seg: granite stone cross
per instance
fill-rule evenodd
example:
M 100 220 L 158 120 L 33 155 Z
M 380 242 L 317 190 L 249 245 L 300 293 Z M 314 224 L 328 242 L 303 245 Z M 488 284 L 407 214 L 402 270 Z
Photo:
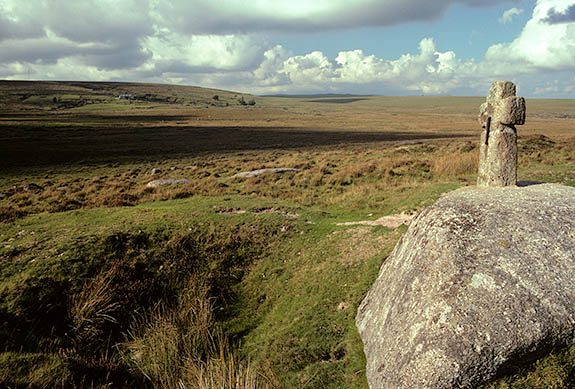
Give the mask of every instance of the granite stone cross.
M 512 186 L 517 184 L 517 131 L 514 125 L 523 125 L 525 121 L 526 110 L 524 97 L 516 97 L 516 86 L 510 81 L 495 81 L 491 87 L 486 102 L 481 105 L 479 121 L 483 129 L 481 136 L 479 167 L 477 186 Z

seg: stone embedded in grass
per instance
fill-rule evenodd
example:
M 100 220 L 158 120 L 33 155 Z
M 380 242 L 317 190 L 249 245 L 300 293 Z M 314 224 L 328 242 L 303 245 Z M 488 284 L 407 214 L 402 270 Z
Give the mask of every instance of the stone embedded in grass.
M 219 214 L 226 215 L 230 215 L 245 214 L 246 212 L 245 210 L 237 208 L 229 207 L 225 207 L 227 208 L 220 208 L 216 209 L 216 213 Z M 217 208 L 217 206 L 214 206 L 214 208 Z
M 161 174 L 163 171 L 161 169 L 157 168 L 153 168 L 152 170 L 151 168 L 150 175 L 154 175 Z
M 146 186 L 150 188 L 154 188 L 162 186 L 171 185 L 184 184 L 188 184 L 192 182 L 191 180 L 185 179 L 160 179 L 158 180 L 154 180 L 148 183 Z
M 43 191 L 44 188 L 34 183 L 32 183 L 25 185 L 23 188 L 23 190 L 29 192 L 27 191 L 38 192 Z
M 272 173 L 277 174 L 281 174 L 289 172 L 300 172 L 301 170 L 300 169 L 290 168 L 267 168 L 265 169 L 261 169 L 252 171 L 244 172 L 239 173 L 233 176 L 233 178 L 244 178 L 255 177 L 259 176 L 263 174 Z
M 492 85 L 485 103 L 481 104 L 479 119 L 480 124 L 484 129 L 481 136 L 479 168 L 477 186 L 509 186 L 516 185 L 517 179 L 517 131 L 514 125 L 524 125 L 526 113 L 524 97 L 516 97 L 516 86 L 510 81 L 496 81 Z
M 403 212 L 403 213 L 394 215 L 384 216 L 376 220 L 368 220 L 352 222 L 346 222 L 336 223 L 336 225 L 341 226 L 363 225 L 374 226 L 383 226 L 388 228 L 393 229 L 397 228 L 402 225 L 409 225 L 413 219 L 417 216 L 418 212 L 407 213 Z
M 447 194 L 418 216 L 382 266 L 377 280 L 361 304 L 356 319 L 367 359 L 366 374 L 371 388 L 436 388 L 473 387 L 492 378 L 575 342 L 575 289 L 573 285 L 575 272 L 575 188 L 552 184 L 542 184 L 525 187 L 505 187 L 488 190 L 464 189 Z

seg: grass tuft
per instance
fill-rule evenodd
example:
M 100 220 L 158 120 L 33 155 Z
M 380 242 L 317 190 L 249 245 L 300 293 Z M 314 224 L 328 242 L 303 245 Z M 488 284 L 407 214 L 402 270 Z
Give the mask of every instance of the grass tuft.
M 134 368 L 142 374 L 157 388 L 186 388 L 190 387 L 205 388 L 265 388 L 274 386 L 273 374 L 263 374 L 247 361 L 242 360 L 231 347 L 227 338 L 217 324 L 214 315 L 214 299 L 209 297 L 209 286 L 200 279 L 192 279 L 186 289 L 182 291 L 177 304 L 170 306 L 164 303 L 159 305 L 150 313 L 142 318 L 130 331 L 131 339 L 124 344 L 130 362 Z
M 109 323 L 118 323 L 114 316 L 116 312 L 121 306 L 119 302 L 115 301 L 115 291 L 113 287 L 114 280 L 118 272 L 118 266 L 113 266 L 110 270 L 102 273 L 83 286 L 80 293 L 73 295 L 70 299 L 68 311 L 71 324 L 71 330 L 76 348 L 82 348 L 93 345 L 101 342 L 101 338 L 104 332 L 103 328 Z

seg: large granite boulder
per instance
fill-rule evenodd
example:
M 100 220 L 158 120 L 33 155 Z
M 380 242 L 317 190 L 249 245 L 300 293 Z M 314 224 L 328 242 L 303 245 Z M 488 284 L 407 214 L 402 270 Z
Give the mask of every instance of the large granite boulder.
M 545 354 L 556 348 L 573 344 L 575 337 L 575 189 L 551 183 L 530 186 L 459 190 L 446 195 L 421 213 L 411 225 L 381 269 L 377 280 L 361 304 L 356 320 L 367 359 L 367 377 L 371 388 L 436 388 L 471 387 Z

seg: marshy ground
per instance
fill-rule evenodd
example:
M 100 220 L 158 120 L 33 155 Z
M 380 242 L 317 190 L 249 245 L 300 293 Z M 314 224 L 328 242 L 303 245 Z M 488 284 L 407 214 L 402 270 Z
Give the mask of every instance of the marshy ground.
M 480 129 L 476 118 L 482 97 L 257 97 L 200 88 L 136 84 L 0 82 L 0 255 L 1 263 L 0 306 L 1 330 L 0 382 L 11 387 L 103 387 L 111 383 L 116 386 L 195 387 L 242 379 L 245 386 L 294 387 L 366 387 L 364 355 L 353 321 L 358 304 L 377 275 L 378 269 L 407 227 L 349 224 L 419 210 L 450 190 L 475 184 Z M 527 124 L 519 128 L 519 179 L 575 185 L 575 103 L 571 100 L 527 100 Z M 575 349 L 568 349 L 493 383 L 488 387 L 569 387 L 574 381 Z M 232 177 L 239 172 L 281 167 L 300 171 L 246 178 Z M 152 188 L 145 185 L 153 179 L 188 179 L 190 183 Z M 129 100 L 116 99 L 121 93 L 134 96 Z

